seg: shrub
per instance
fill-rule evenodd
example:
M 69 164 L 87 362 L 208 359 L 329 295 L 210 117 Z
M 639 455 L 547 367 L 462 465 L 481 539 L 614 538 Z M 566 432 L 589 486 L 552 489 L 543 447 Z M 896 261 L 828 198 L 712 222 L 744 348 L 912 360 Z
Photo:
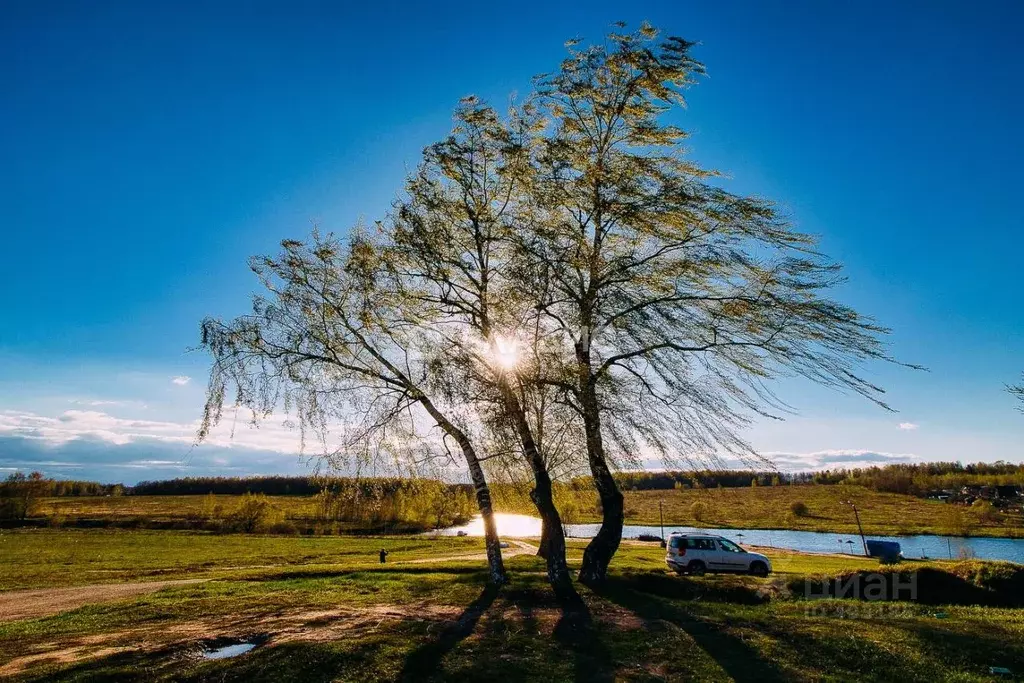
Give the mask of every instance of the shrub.
M 203 497 L 203 500 L 200 515 L 207 520 L 217 520 L 223 518 L 223 509 L 222 505 L 218 503 L 214 494 L 210 493 Z
M 972 511 L 980 521 L 991 522 L 997 521 L 999 517 L 999 512 L 989 500 L 979 499 L 972 503 L 971 507 Z
M 272 534 L 293 535 L 298 533 L 299 531 L 293 522 L 287 520 L 283 520 L 271 524 L 266 528 L 266 532 Z
M 939 520 L 939 527 L 947 535 L 965 536 L 969 535 L 972 526 L 971 521 L 966 518 L 960 506 L 953 504 L 947 504 Z
M 38 471 L 27 475 L 21 472 L 14 472 L 0 483 L 0 517 L 22 521 L 33 515 L 36 502 L 41 496 L 45 495 L 48 483 Z
M 283 520 L 283 515 L 270 503 L 265 494 L 257 494 L 245 493 L 235 510 L 231 513 L 227 521 L 232 529 L 248 533 L 263 531 L 274 524 Z
M 971 560 L 976 558 L 976 554 L 971 548 L 967 547 L 961 547 L 958 551 L 957 555 L 958 559 L 963 560 Z
M 804 517 L 809 514 L 809 510 L 807 506 L 804 502 L 800 501 L 794 501 L 790 507 L 792 514 L 798 517 Z
M 661 542 L 664 540 L 659 536 L 648 534 L 640 534 L 636 536 L 636 540 L 646 542 Z
M 705 503 L 698 501 L 691 506 L 691 514 L 696 521 L 703 521 L 707 518 L 709 510 L 708 506 Z

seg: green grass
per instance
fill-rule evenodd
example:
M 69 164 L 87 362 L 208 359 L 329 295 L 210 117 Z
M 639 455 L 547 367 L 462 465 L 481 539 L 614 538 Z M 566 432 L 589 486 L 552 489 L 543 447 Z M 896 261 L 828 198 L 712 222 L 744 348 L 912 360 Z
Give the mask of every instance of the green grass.
M 479 542 L 471 539 L 373 538 L 287 538 L 243 535 L 217 536 L 171 532 L 68 531 L 4 533 L 0 548 L 5 586 L 34 584 L 14 578 L 36 559 L 38 585 L 63 585 L 60 574 L 75 575 L 99 565 L 133 577 L 134 564 L 217 580 L 163 590 L 137 599 L 85 607 L 49 617 L 0 624 L 0 667 L 19 657 L 77 647 L 74 661 L 37 660 L 18 676 L 31 681 L 275 681 L 486 680 L 491 681 L 826 680 L 985 681 L 992 664 L 1024 672 L 1024 610 L 989 607 L 784 598 L 776 589 L 805 578 L 879 569 L 877 563 L 862 558 L 770 552 L 777 574 L 765 580 L 744 576 L 677 577 L 665 571 L 662 549 L 653 544 L 624 543 L 613 564 L 608 587 L 598 595 L 580 586 L 581 602 L 559 605 L 545 585 L 542 559 L 524 555 L 507 560 L 514 581 L 495 594 L 483 590 L 483 562 L 463 559 L 427 564 L 376 564 L 367 555 L 386 542 L 402 560 L 479 551 Z M 205 661 L 197 656 L 201 644 L 219 637 L 269 636 L 268 643 L 234 660 Z M 907 562 L 901 569 L 930 569 L 984 582 L 1020 570 L 992 563 Z M 569 564 L 577 567 L 584 543 L 570 541 Z M 228 570 L 245 564 L 270 566 Z
M 206 576 L 225 576 L 267 567 L 294 568 L 319 566 L 356 567 L 378 563 L 377 552 L 382 548 L 389 549 L 391 562 L 484 551 L 482 539 L 446 537 L 310 537 L 230 534 L 224 535 L 175 531 L 77 530 L 28 529 L 0 531 L 0 590 L 94 584 L 146 580 L 192 578 L 199 574 Z

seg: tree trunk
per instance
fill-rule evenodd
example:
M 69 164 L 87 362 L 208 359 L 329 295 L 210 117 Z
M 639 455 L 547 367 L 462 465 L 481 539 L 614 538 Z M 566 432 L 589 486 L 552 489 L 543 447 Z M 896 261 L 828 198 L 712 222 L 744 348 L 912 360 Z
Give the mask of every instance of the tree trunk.
M 478 505 L 482 518 L 485 534 L 485 541 L 489 570 L 489 583 L 496 585 L 504 584 L 507 580 L 500 545 L 500 538 L 497 532 L 489 489 L 479 462 L 473 452 L 472 458 L 466 453 L 466 459 L 474 486 Z
M 586 548 L 578 578 L 580 582 L 593 588 L 601 587 L 607 577 L 607 569 L 621 542 L 624 520 L 624 499 L 608 466 L 603 447 L 599 406 L 595 388 L 591 382 L 587 382 L 581 394 L 589 466 L 600 499 L 602 511 L 602 523 L 598 532 Z
M 514 422 L 523 447 L 524 453 L 533 473 L 535 486 L 530 494 L 541 518 L 543 527 L 541 545 L 538 554 L 546 559 L 548 579 L 558 597 L 565 598 L 575 594 L 566 562 L 566 550 L 565 539 L 560 517 L 553 500 L 552 483 L 545 463 L 534 440 L 532 432 L 521 404 L 508 384 L 503 384 L 501 388 L 507 411 Z
M 499 538 L 496 527 L 488 484 L 472 443 L 464 432 L 452 423 L 425 397 L 421 397 L 420 402 L 441 428 L 457 442 L 463 452 L 473 484 L 485 531 L 485 542 L 489 568 L 488 583 L 495 585 L 507 583 L 507 575 L 504 567 Z
M 548 526 L 546 523 L 542 523 L 541 535 L 539 545 L 536 555 L 543 558 L 546 558 L 548 554 L 548 545 L 550 541 L 548 530 Z

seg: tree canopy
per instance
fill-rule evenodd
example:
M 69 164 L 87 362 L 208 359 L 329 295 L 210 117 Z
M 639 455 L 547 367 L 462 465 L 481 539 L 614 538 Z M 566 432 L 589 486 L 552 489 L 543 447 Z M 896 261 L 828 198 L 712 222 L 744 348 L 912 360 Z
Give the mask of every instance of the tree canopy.
M 564 389 L 583 420 L 590 468 L 605 511 L 602 528 L 585 555 L 581 578 L 599 583 L 621 536 L 623 502 L 610 471 L 617 465 L 638 464 L 644 455 L 712 462 L 724 451 L 755 462 L 759 460 L 740 432 L 753 415 L 774 416 L 786 409 L 766 381 L 788 374 L 857 393 L 885 408 L 881 390 L 860 372 L 864 361 L 891 360 L 882 341 L 887 329 L 828 295 L 841 280 L 840 266 L 816 251 L 816 239 L 794 229 L 769 200 L 732 194 L 718 186 L 719 174 L 692 161 L 683 143 L 688 135 L 668 118 L 685 103 L 684 91 L 704 73 L 704 66 L 690 55 L 693 43 L 674 37 L 662 38 L 647 25 L 632 33 L 611 33 L 605 42 L 587 46 L 569 45 L 570 54 L 558 71 L 538 77 L 531 106 L 547 126 L 535 128 L 529 221 L 517 235 L 527 264 L 524 288 L 535 298 L 550 338 L 561 339 L 563 365 L 543 380 Z
M 886 328 L 831 296 L 842 279 L 841 267 L 818 251 L 816 239 L 795 229 L 769 200 L 725 191 L 720 174 L 694 162 L 685 146 L 687 133 L 676 124 L 687 90 L 705 73 L 688 40 L 662 36 L 646 24 L 629 33 L 621 26 L 604 40 L 586 46 L 570 40 L 568 56 L 556 71 L 536 77 L 533 93 L 503 114 L 472 97 L 460 102 L 451 134 L 425 150 L 403 193 L 373 231 L 357 229 L 347 242 L 315 231 L 309 241 L 284 240 L 281 255 L 251 262 L 268 294 L 255 299 L 252 313 L 230 322 L 204 321 L 202 342 L 214 357 L 201 439 L 221 417 L 225 403 L 242 404 L 265 416 L 282 404 L 321 440 L 330 458 L 368 464 L 384 454 L 405 464 L 450 455 L 447 445 L 456 443 L 475 483 L 480 511 L 489 518 L 490 503 L 484 469 L 514 471 L 530 479 L 530 496 L 545 524 L 541 552 L 547 559 L 549 580 L 560 590 L 568 587 L 564 537 L 552 479 L 588 469 L 599 496 L 604 520 L 585 553 L 579 579 L 599 586 L 621 539 L 625 509 L 614 470 L 659 459 L 711 466 L 725 452 L 764 466 L 741 432 L 753 417 L 777 418 L 790 409 L 772 390 L 771 380 L 792 375 L 862 396 L 887 410 L 882 391 L 863 371 L 869 361 L 895 362 L 885 347 Z M 341 429 L 340 445 L 328 450 L 328 432 Z M 491 528 L 487 544 L 494 563 L 498 544 Z
M 383 454 L 406 466 L 445 455 L 452 460 L 449 441 L 461 452 L 476 490 L 477 501 L 484 520 L 492 581 L 502 583 L 505 577 L 487 484 L 474 441 L 474 416 L 431 391 L 438 369 L 436 333 L 423 308 L 403 297 L 372 238 L 357 230 L 346 245 L 334 236 L 314 232 L 309 243 L 285 239 L 280 256 L 254 258 L 250 265 L 270 295 L 254 297 L 252 313 L 226 323 L 209 318 L 202 323 L 202 344 L 213 356 L 205 410 L 198 437 L 201 441 L 221 418 L 226 399 L 252 410 L 256 418 L 269 415 L 281 404 L 297 413 L 301 429 L 314 431 L 324 445 L 326 459 L 339 468 L 373 465 Z M 439 442 L 423 429 L 426 424 L 441 430 Z M 333 430 L 336 441 L 328 442 Z

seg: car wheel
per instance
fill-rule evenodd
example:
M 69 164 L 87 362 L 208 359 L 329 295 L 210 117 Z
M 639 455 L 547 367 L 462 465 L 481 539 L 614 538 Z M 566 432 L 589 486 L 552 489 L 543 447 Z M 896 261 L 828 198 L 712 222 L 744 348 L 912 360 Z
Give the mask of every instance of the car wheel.
M 687 567 L 687 571 L 690 575 L 699 576 L 703 576 L 706 572 L 706 567 L 704 563 L 698 560 L 690 561 Z
M 767 566 L 764 562 L 756 561 L 750 564 L 749 570 L 750 574 L 760 577 L 764 577 L 768 575 L 769 571 Z

